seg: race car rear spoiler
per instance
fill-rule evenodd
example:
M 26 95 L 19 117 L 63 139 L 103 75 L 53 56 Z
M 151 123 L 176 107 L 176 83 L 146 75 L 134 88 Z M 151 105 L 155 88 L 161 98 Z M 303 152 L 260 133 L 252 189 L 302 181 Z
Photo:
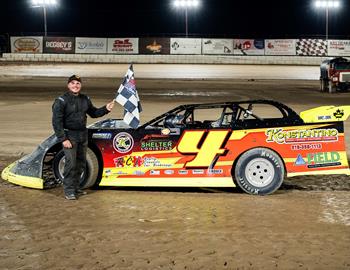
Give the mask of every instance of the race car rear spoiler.
M 306 123 L 327 122 L 342 121 L 346 121 L 350 114 L 350 106 L 320 106 L 322 107 L 318 107 L 308 110 L 304 111 L 300 113 L 300 116 L 304 121 Z

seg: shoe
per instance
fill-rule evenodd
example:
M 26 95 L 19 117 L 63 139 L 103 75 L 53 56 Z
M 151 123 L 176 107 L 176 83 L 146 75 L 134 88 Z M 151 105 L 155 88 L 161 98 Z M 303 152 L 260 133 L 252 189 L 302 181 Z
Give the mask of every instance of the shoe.
M 76 191 L 76 195 L 78 196 L 82 196 L 87 194 L 87 192 L 83 190 L 80 189 Z
M 68 194 L 64 196 L 66 197 L 65 198 L 68 200 L 75 200 L 78 198 L 73 194 Z

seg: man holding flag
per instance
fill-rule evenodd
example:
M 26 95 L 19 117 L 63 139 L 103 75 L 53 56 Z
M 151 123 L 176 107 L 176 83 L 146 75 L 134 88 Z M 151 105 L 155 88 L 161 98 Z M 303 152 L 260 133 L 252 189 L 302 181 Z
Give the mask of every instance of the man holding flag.
M 142 109 L 137 91 L 134 76 L 133 65 L 131 64 L 118 90 L 115 100 L 124 107 L 124 122 L 128 124 L 131 127 L 135 129 L 139 126 L 140 120 L 140 112 L 142 112 Z
M 86 126 L 87 119 L 86 114 L 94 118 L 101 117 L 111 111 L 114 106 L 114 100 L 108 103 L 104 106 L 100 108 L 96 108 L 92 103 L 89 97 L 80 93 L 82 86 L 81 76 L 73 75 L 68 78 L 67 86 L 68 91 L 64 94 L 56 99 L 52 107 L 52 123 L 55 134 L 57 138 L 62 144 L 65 156 L 64 175 L 63 186 L 66 200 L 76 200 L 79 196 L 87 193 L 79 188 L 79 183 L 82 172 L 85 170 L 86 162 L 86 154 L 88 143 L 88 132 Z

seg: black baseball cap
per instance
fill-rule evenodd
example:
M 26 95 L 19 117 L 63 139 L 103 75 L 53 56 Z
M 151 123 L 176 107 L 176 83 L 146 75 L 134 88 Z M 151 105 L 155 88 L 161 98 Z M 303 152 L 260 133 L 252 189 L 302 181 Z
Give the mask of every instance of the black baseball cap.
M 79 81 L 81 84 L 82 82 L 81 77 L 77 75 L 73 75 L 68 78 L 68 83 L 69 83 L 74 80 Z

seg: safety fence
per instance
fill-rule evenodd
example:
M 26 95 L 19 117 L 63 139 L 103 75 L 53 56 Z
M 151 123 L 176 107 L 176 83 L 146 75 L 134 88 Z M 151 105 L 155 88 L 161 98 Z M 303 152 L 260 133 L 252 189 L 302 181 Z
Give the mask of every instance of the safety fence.
M 198 55 L 217 56 L 223 55 L 244 56 L 316 56 L 320 57 L 333 56 L 350 56 L 350 40 L 299 39 L 230 39 L 188 38 L 100 38 L 74 37 L 12 36 L 10 39 L 10 52 L 13 54 L 54 54 L 117 55 L 190 55 L 194 56 Z

